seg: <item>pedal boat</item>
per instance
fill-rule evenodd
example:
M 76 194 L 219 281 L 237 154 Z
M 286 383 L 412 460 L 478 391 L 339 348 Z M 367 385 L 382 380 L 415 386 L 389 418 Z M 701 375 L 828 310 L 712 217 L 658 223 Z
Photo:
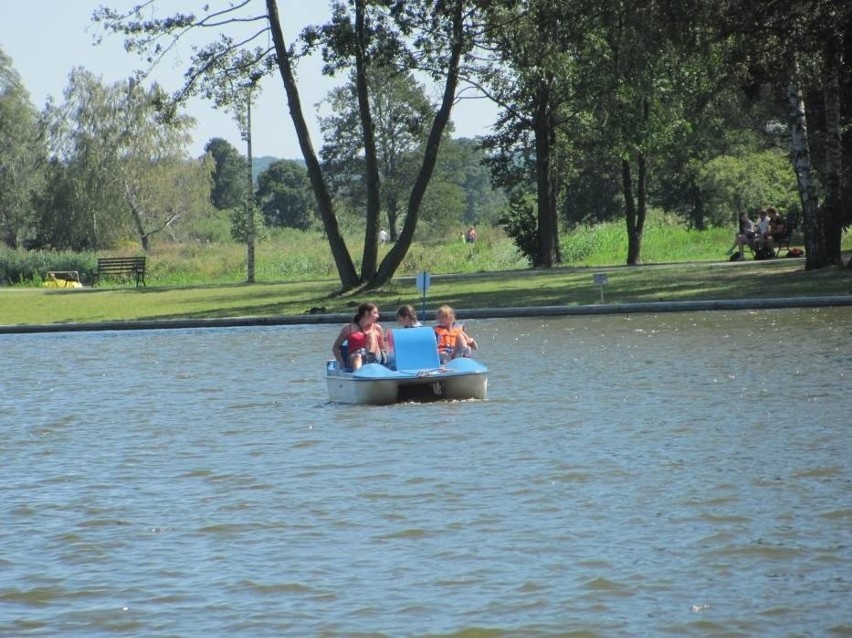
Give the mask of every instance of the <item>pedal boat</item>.
M 472 358 L 456 358 L 442 365 L 439 359 L 434 331 L 428 327 L 403 329 L 393 329 L 389 335 L 388 365 L 369 363 L 354 371 L 340 368 L 334 359 L 326 363 L 326 376 L 329 399 L 333 402 L 364 405 L 385 405 L 408 401 L 426 401 L 486 399 L 488 368 Z

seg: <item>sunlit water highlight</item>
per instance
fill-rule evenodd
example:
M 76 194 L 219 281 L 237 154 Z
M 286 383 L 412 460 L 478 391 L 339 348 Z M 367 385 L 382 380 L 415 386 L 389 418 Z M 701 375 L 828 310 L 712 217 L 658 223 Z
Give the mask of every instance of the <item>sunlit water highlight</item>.
M 475 321 L 469 325 L 491 370 L 488 401 L 370 408 L 328 404 L 321 374 L 336 328 L 323 326 L 0 336 L 3 362 L 0 378 L 0 636 L 637 636 L 851 635 L 852 631 L 852 511 L 850 370 L 852 366 L 852 309 L 809 310 Z

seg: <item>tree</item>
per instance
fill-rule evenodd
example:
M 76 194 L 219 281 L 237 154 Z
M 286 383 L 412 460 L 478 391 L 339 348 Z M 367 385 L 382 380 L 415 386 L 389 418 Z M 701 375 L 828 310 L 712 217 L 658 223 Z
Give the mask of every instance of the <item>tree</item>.
M 107 133 L 105 141 L 114 143 L 116 175 L 120 183 L 136 234 L 144 251 L 149 251 L 151 238 L 183 220 L 200 216 L 209 205 L 211 186 L 212 160 L 193 161 L 186 157 L 184 150 L 189 140 L 187 131 L 195 122 L 186 116 L 173 115 L 165 122 L 155 107 L 166 98 L 157 84 L 146 90 L 136 81 L 129 81 L 126 86 L 120 84 L 112 87 L 121 115 L 119 123 L 103 122 L 116 133 L 112 140 Z
M 253 11 L 257 3 L 248 0 L 210 11 L 200 18 L 186 13 L 163 18 L 143 17 L 140 7 L 125 15 L 106 8 L 99 9 L 94 16 L 108 31 L 125 35 L 125 48 L 156 62 L 172 49 L 173 44 L 189 33 L 213 27 L 220 38 L 195 49 L 184 87 L 174 97 L 177 102 L 199 93 L 213 99 L 218 106 L 233 104 L 243 93 L 244 78 L 278 73 L 282 80 L 291 116 L 327 238 L 344 290 L 364 283 L 377 287 L 391 278 L 410 247 L 417 224 L 419 208 L 434 168 L 440 144 L 454 102 L 462 60 L 472 44 L 471 9 L 466 0 L 389 2 L 354 1 L 353 11 L 341 2 L 334 2 L 331 23 L 303 31 L 304 52 L 322 48 L 329 74 L 354 67 L 365 156 L 366 218 L 364 249 L 359 277 L 340 231 L 331 194 L 308 130 L 293 67 L 301 54 L 285 42 L 276 0 L 265 0 L 265 11 Z M 393 64 L 404 70 L 422 69 L 443 86 L 439 107 L 432 116 L 422 161 L 408 199 L 405 222 L 399 237 L 378 268 L 379 175 L 367 74 L 370 65 L 387 66 Z M 257 30 L 239 34 L 238 40 L 222 31 L 228 27 L 234 35 L 249 25 L 261 25 Z
M 796 212 L 800 206 L 794 174 L 790 171 L 789 160 L 777 151 L 764 151 L 735 157 L 720 155 L 701 166 L 696 175 L 696 183 L 703 193 L 710 223 L 718 226 L 738 220 L 741 213 L 747 213 L 754 219 L 755 212 L 770 203 L 782 210 Z
M 840 237 L 843 227 L 852 224 L 852 207 L 844 193 L 851 192 L 849 163 L 844 164 L 844 145 L 852 147 L 852 140 L 842 127 L 843 99 L 850 100 L 849 34 L 852 23 L 852 8 L 849 4 L 822 0 L 805 3 L 784 0 L 759 8 L 750 3 L 740 0 L 727 3 L 720 31 L 732 41 L 731 58 L 747 60 L 746 69 L 751 86 L 769 85 L 779 98 L 776 119 L 785 124 L 789 139 L 790 156 L 799 186 L 805 240 L 806 270 L 840 263 Z
M 131 221 L 124 204 L 124 194 L 115 173 L 115 149 L 108 139 L 115 137 L 99 116 L 118 113 L 116 106 L 109 101 L 106 88 L 89 72 L 79 68 L 72 70 L 62 104 L 49 103 L 44 113 L 51 164 L 49 175 L 50 186 L 42 202 L 39 223 L 40 243 L 45 243 L 59 249 L 94 250 L 113 246 L 133 235 Z
M 279 160 L 274 162 L 264 171 L 259 174 L 256 198 L 267 226 L 288 227 L 304 230 L 310 228 L 315 217 L 313 198 L 306 170 L 301 163 L 291 160 Z
M 484 72 L 489 93 L 502 107 L 495 134 L 486 138 L 485 145 L 493 154 L 497 178 L 506 188 L 516 191 L 519 185 L 517 173 L 519 159 L 531 169 L 531 177 L 536 185 L 536 251 L 530 256 L 535 266 L 550 267 L 562 260 L 559 246 L 558 203 L 562 181 L 560 166 L 560 136 L 572 115 L 573 84 L 577 73 L 577 50 L 587 27 L 572 3 L 558 0 L 534 0 L 529 2 L 503 0 L 488 4 L 487 36 L 495 53 L 494 65 L 486 68 Z M 515 206 L 515 218 L 527 208 Z M 529 238 L 524 238 L 520 243 L 529 246 Z
M 38 114 L 30 102 L 29 96 L 12 64 L 12 60 L 0 48 L 0 149 L 0 234 L 4 243 L 11 248 L 17 248 L 22 237 L 33 231 L 35 220 L 33 198 L 41 187 L 43 176 L 43 167 L 46 151 L 39 131 Z
M 451 181 L 463 191 L 464 200 L 459 223 L 464 226 L 485 224 L 491 225 L 497 222 L 508 201 L 504 192 L 492 185 L 489 168 L 486 162 L 486 155 L 478 139 L 457 138 L 447 140 L 443 143 L 437 166 L 438 172 L 437 178 Z
M 423 223 L 418 229 L 424 231 L 421 236 L 427 233 L 430 238 L 441 238 L 451 234 L 457 237 L 461 230 L 460 226 L 465 204 L 465 192 L 460 185 L 445 177 L 440 175 L 430 181 L 422 202 L 421 219 Z
M 172 157 L 126 169 L 123 183 L 125 198 L 137 236 L 144 251 L 149 251 L 152 237 L 160 233 L 171 232 L 179 223 L 186 225 L 199 218 L 209 209 L 209 199 L 212 165 L 203 160 L 191 160 L 186 158 Z
M 42 210 L 41 233 L 53 246 L 80 249 L 107 248 L 134 236 L 145 251 L 149 249 L 151 237 L 183 219 L 201 214 L 209 204 L 211 167 L 203 160 L 189 160 L 182 151 L 188 139 L 186 131 L 193 123 L 191 119 L 175 114 L 166 122 L 155 107 L 163 101 L 163 93 L 156 85 L 147 90 L 133 80 L 105 86 L 89 72 L 76 68 L 71 74 L 63 105 L 49 105 L 46 112 L 53 165 L 51 173 L 58 181 L 44 200 L 51 208 Z M 70 222 L 79 227 L 71 232 L 59 228 Z
M 225 210 L 244 205 L 246 194 L 246 160 L 230 143 L 221 138 L 212 138 L 205 146 L 205 152 L 211 155 L 214 161 L 213 180 L 213 187 L 211 195 L 211 200 L 214 207 L 220 210 Z
M 374 116 L 376 156 L 381 190 L 380 202 L 386 216 L 391 240 L 396 241 L 398 234 L 398 223 L 404 204 L 404 197 L 414 180 L 428 130 L 427 125 L 434 108 L 427 99 L 424 87 L 409 73 L 403 73 L 392 67 L 373 67 L 367 71 L 370 109 Z M 357 79 L 353 73 L 348 84 L 332 91 L 328 99 L 335 114 L 319 121 L 326 141 L 321 150 L 322 158 L 337 192 L 350 195 L 351 199 L 365 201 L 364 175 L 365 159 L 357 94 Z
M 641 263 L 641 244 L 648 207 L 649 159 L 659 147 L 658 135 L 665 129 L 666 89 L 671 87 L 670 72 L 677 70 L 678 61 L 669 48 L 662 26 L 666 18 L 652 2 L 633 4 L 617 4 L 604 11 L 602 23 L 605 44 L 600 51 L 604 61 L 597 97 L 601 99 L 601 107 L 596 115 L 603 138 L 619 160 L 628 244 L 626 262 L 629 266 Z

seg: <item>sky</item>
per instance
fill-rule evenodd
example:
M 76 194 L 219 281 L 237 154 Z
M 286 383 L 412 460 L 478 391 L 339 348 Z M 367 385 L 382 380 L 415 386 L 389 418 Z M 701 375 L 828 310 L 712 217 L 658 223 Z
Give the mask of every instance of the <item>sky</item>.
M 101 5 L 120 10 L 139 4 L 139 0 L 0 0 L 0 46 L 12 59 L 12 63 L 28 91 L 33 105 L 40 111 L 50 95 L 59 104 L 73 67 L 84 67 L 108 84 L 129 78 L 134 70 L 143 66 L 137 57 L 124 51 L 120 36 L 107 35 L 101 44 L 94 46 L 92 41 L 101 34 L 100 28 L 91 21 L 92 12 Z M 252 154 L 258 157 L 266 155 L 283 158 L 301 157 L 280 78 L 270 76 L 261 81 L 261 90 L 252 110 Z M 202 155 L 205 144 L 213 137 L 224 138 L 245 154 L 245 145 L 234 117 L 230 113 L 215 110 L 210 102 L 198 98 L 191 101 L 185 111 L 197 120 L 189 152 L 194 156 Z M 303 109 L 310 126 L 314 146 L 317 150 L 322 144 L 317 121 L 317 104 L 342 80 L 322 76 L 320 60 L 304 60 L 296 71 Z M 455 106 L 452 117 L 455 127 L 454 137 L 471 137 L 486 134 L 495 117 L 496 108 L 484 99 L 464 99 Z M 291 42 L 303 25 L 322 23 L 330 14 L 326 0 L 279 0 L 279 13 L 286 38 Z M 189 60 L 188 47 L 173 57 L 161 62 L 149 77 L 170 92 L 181 87 L 183 71 Z M 158 4 L 161 17 L 164 11 L 199 11 L 208 0 L 161 0 Z

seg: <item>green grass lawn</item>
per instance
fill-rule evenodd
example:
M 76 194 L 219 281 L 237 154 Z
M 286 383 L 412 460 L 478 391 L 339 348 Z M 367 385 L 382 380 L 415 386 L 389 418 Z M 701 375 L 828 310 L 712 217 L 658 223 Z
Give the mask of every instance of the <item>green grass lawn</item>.
M 360 302 L 370 300 L 379 304 L 388 319 L 401 302 L 421 306 L 413 275 L 424 270 L 433 274 L 426 307 L 432 309 L 445 302 L 461 311 L 468 309 L 600 304 L 600 291 L 593 281 L 594 272 L 605 272 L 609 278 L 603 293 L 606 303 L 775 298 L 852 294 L 852 270 L 832 268 L 806 273 L 803 258 L 729 263 L 725 254 L 733 238 L 732 229 L 689 230 L 677 218 L 655 211 L 648 218 L 642 244 L 643 267 L 612 266 L 624 261 L 627 249 L 623 223 L 605 223 L 565 231 L 560 241 L 566 266 L 547 270 L 531 270 L 510 239 L 498 228 L 482 228 L 475 246 L 451 239 L 413 243 L 395 279 L 383 289 L 363 294 L 339 295 L 340 286 L 326 241 L 319 232 L 282 229 L 257 246 L 256 282 L 248 286 L 245 281 L 245 247 L 235 243 L 160 244 L 148 256 L 145 289 L 103 281 L 103 287 L 68 290 L 42 288 L 41 283 L 48 270 L 79 270 L 85 274 L 101 254 L 10 251 L 0 251 L 0 279 L 14 280 L 12 272 L 32 272 L 32 277 L 15 286 L 0 287 L 0 326 L 132 320 L 194 319 L 301 315 L 316 307 L 327 313 L 348 313 Z M 348 247 L 353 258 L 361 254 L 358 239 L 351 236 Z M 843 250 L 852 250 L 852 236 L 845 234 Z M 390 248 L 381 246 L 379 258 Z
M 605 303 L 774 298 L 845 295 L 852 294 L 852 273 L 847 269 L 833 268 L 810 272 L 804 270 L 804 259 L 757 261 L 604 267 L 568 267 L 549 270 L 517 270 L 475 273 L 433 275 L 427 298 L 428 310 L 446 302 L 460 309 L 600 304 L 600 290 L 593 282 L 593 273 L 606 272 L 609 281 L 604 288 Z M 356 295 L 338 295 L 339 283 L 336 279 L 276 283 L 133 287 L 133 285 L 65 290 L 17 287 L 0 289 L 0 325 L 52 324 L 78 322 L 256 317 L 305 314 L 312 308 L 324 308 L 324 313 L 348 313 L 360 302 L 370 300 L 378 304 L 388 318 L 400 302 L 421 306 L 413 277 L 399 277 L 382 290 Z

